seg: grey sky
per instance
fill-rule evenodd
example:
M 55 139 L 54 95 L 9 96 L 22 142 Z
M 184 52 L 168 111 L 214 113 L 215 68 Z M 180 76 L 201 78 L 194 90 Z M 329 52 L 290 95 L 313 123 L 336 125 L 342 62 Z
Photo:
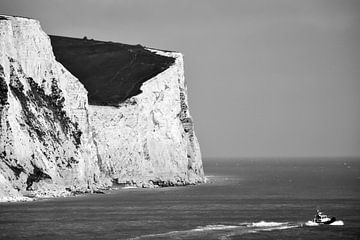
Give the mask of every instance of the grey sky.
M 338 0 L 304 0 L 300 1 L 280 0 L 215 1 L 193 0 L 180 1 L 148 0 L 82 0 L 72 1 L 40 0 L 0 0 L 0 9 L 3 14 L 28 16 L 40 20 L 44 30 L 50 34 L 99 39 L 135 44 L 139 43 L 151 47 L 181 51 L 185 56 L 185 71 L 189 92 L 191 112 L 195 120 L 195 126 L 204 157 L 245 157 L 360 156 L 360 1 Z

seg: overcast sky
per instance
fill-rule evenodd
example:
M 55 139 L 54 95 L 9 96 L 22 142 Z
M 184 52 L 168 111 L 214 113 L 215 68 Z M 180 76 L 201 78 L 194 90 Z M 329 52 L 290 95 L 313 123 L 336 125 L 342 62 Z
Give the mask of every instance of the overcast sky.
M 321 157 L 360 156 L 360 0 L 330 0 L 235 0 L 231 1 L 189 0 L 79 0 L 75 1 L 59 0 L 0 0 L 0 11 L 4 14 L 26 16 L 40 20 L 43 29 L 49 34 L 90 38 L 142 45 L 156 48 L 180 51 L 185 55 L 185 75 L 188 85 L 191 112 L 195 121 L 195 128 L 204 157 Z

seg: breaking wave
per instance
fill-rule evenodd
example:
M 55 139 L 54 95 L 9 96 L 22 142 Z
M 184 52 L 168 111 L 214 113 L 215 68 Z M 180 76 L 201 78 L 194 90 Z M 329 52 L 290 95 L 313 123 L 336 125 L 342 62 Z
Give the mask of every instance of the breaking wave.
M 198 238 L 215 239 L 228 239 L 228 237 L 246 234 L 255 233 L 263 231 L 269 231 L 282 230 L 304 226 L 300 223 L 278 222 L 271 222 L 261 221 L 259 222 L 247 223 L 247 222 L 230 225 L 211 225 L 199 226 L 193 229 L 176 231 L 172 231 L 163 233 L 143 235 L 130 239 L 134 240 L 143 239 L 173 239 L 171 238 L 180 239 L 186 239 L 190 238 L 194 239 Z

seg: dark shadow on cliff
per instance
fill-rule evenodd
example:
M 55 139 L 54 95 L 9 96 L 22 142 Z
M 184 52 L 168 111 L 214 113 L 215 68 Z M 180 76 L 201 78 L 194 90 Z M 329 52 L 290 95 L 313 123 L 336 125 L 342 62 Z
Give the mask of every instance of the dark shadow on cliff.
M 125 44 L 84 39 L 73 38 L 57 36 L 50 36 L 53 49 L 56 59 L 62 64 L 75 76 L 83 83 L 88 92 L 89 104 L 96 105 L 106 105 L 117 106 L 129 98 L 141 93 L 140 87 L 142 83 L 150 79 L 166 69 L 174 63 L 174 58 L 162 56 L 149 51 L 140 45 L 129 45 Z

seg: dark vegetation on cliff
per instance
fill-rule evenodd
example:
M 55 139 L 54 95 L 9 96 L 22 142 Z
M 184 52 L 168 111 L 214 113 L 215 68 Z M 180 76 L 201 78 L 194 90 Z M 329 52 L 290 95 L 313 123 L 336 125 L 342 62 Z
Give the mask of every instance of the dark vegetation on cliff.
M 25 122 L 37 136 L 39 140 L 45 143 L 47 135 L 50 135 L 52 139 L 60 143 L 59 133 L 54 132 L 53 130 L 57 128 L 53 125 L 56 123 L 60 125 L 62 132 L 66 135 L 70 135 L 73 139 L 74 144 L 78 148 L 81 143 L 81 132 L 78 128 L 78 123 L 73 123 L 67 115 L 64 109 L 64 102 L 65 100 L 55 78 L 52 79 L 51 91 L 50 95 L 45 94 L 44 89 L 37 84 L 31 77 L 26 77 L 23 72 L 22 68 L 20 68 L 16 71 L 12 64 L 10 66 L 10 88 L 13 93 L 18 99 L 22 107 Z M 52 131 L 47 131 L 47 127 L 43 125 L 43 124 L 36 115 L 41 112 L 43 112 L 47 123 L 52 126 L 50 128 Z M 30 90 L 25 93 L 24 87 L 19 78 L 20 77 L 25 78 L 30 86 Z M 10 63 L 14 63 L 14 59 L 10 59 Z M 31 108 L 32 105 L 35 109 L 35 113 Z M 29 132 L 30 136 L 33 132 Z
M 2 66 L 0 64 L 0 107 L 7 104 L 8 95 L 8 90 L 6 82 L 4 76 L 4 70 Z
M 161 56 L 150 51 L 139 45 L 131 45 L 109 42 L 73 38 L 57 36 L 50 36 L 54 53 L 57 60 L 61 63 L 74 75 L 83 83 L 88 92 L 89 103 L 93 105 L 104 105 L 117 106 L 129 98 L 141 93 L 140 87 L 143 83 L 166 69 L 174 63 L 175 59 L 170 57 Z

